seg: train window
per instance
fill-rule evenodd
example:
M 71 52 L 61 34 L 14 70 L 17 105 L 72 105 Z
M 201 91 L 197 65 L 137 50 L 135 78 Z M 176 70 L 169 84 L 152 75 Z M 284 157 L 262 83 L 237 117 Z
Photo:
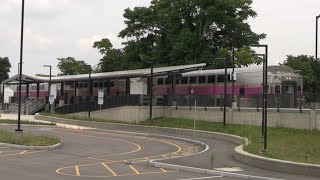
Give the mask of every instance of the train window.
M 218 75 L 218 81 L 216 82 L 220 83 L 224 82 L 225 78 L 225 76 L 223 75 Z
M 99 81 L 99 88 L 103 88 L 103 82 L 101 81 Z
M 281 85 L 275 85 L 275 94 L 280 94 L 281 92 Z
M 209 76 L 208 77 L 208 83 L 215 83 L 215 80 L 216 76 L 215 75 L 211 75 Z
M 206 82 L 206 76 L 199 76 L 198 79 L 198 83 L 201 84 L 205 84 Z
M 190 76 L 189 79 L 189 84 L 196 84 L 197 82 L 197 77 L 195 76 Z
M 245 88 L 240 88 L 240 95 L 243 96 L 245 95 Z
M 188 77 L 182 77 L 181 80 L 181 84 L 188 84 Z
M 159 86 L 160 85 L 163 85 L 164 83 L 164 79 L 162 78 L 158 78 L 157 82 Z
M 99 84 L 97 83 L 99 82 L 94 82 L 93 85 L 94 88 L 97 88 Z
M 110 87 L 114 87 L 115 86 L 115 82 L 114 81 L 110 81 Z
M 108 82 L 106 81 L 105 82 L 104 80 L 103 85 L 105 88 L 108 86 Z
M 301 93 L 302 91 L 302 87 L 303 86 L 299 85 L 297 87 L 297 92 Z
M 108 86 L 108 82 L 110 86 L 110 87 L 114 87 L 114 81 L 105 81 L 104 80 L 103 85 L 106 89 Z
M 180 79 L 177 78 L 176 80 L 176 84 L 180 84 Z
M 171 82 L 171 77 L 167 77 L 166 79 L 165 77 L 165 84 L 171 84 L 172 80 Z

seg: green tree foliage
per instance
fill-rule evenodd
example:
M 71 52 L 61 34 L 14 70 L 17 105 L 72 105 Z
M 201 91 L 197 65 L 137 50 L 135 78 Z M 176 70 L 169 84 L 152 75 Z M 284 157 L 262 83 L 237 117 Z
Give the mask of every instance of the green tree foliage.
M 251 44 L 258 43 L 260 39 L 264 38 L 265 34 L 257 34 L 252 31 L 247 21 L 249 17 L 256 17 L 256 12 L 251 8 L 252 0 L 241 0 L 237 1 L 233 0 L 200 0 L 196 1 L 190 0 L 153 0 L 150 7 L 137 7 L 132 10 L 127 8 L 124 13 L 126 28 L 120 32 L 119 36 L 128 40 L 125 44 L 125 58 L 135 62 L 141 62 L 139 54 L 145 54 L 155 60 L 157 64 L 170 65 L 175 65 L 205 62 L 210 63 L 220 51 L 228 50 L 229 54 L 233 46 L 237 50 Z M 255 61 L 248 61 L 249 57 L 246 61 L 242 61 L 242 65 L 246 66 L 255 63 Z
M 10 72 L 11 64 L 8 57 L 0 57 L 0 83 L 9 78 L 9 74 L 8 73 Z
M 91 70 L 90 66 L 82 60 L 74 60 L 76 59 L 72 57 L 69 57 L 65 58 L 58 58 L 59 62 L 57 67 L 58 67 L 61 72 L 59 75 L 70 75 L 85 74 L 90 72 Z
M 115 49 L 109 39 L 101 39 L 103 40 L 94 42 L 93 48 L 97 48 L 99 51 L 103 56 L 102 60 L 101 58 L 99 65 L 98 63 L 99 68 L 98 68 L 100 72 L 120 71 L 121 70 L 127 69 L 128 66 L 129 65 L 124 62 L 123 54 L 123 50 L 121 49 Z
M 284 65 L 289 66 L 296 70 L 301 70 L 300 74 L 303 76 L 303 80 L 304 84 L 303 86 L 304 90 L 304 95 L 305 95 L 308 102 L 316 101 L 315 100 L 315 93 L 319 93 L 320 91 L 320 63 L 316 61 L 314 57 L 310 56 L 304 55 L 295 56 L 289 55 L 286 60 L 283 64 Z
M 145 68 L 149 66 L 144 60 L 154 61 L 156 66 L 161 66 L 176 65 L 198 63 L 206 63 L 210 64 L 211 68 L 220 68 L 225 63 L 215 59 L 223 57 L 229 60 L 231 58 L 232 46 L 236 51 L 237 66 L 246 66 L 261 62 L 259 58 L 252 58 L 253 51 L 246 47 L 252 44 L 258 43 L 260 39 L 265 38 L 265 34 L 257 34 L 252 31 L 247 21 L 250 18 L 256 17 L 257 13 L 251 8 L 252 0 L 152 0 L 150 7 L 136 7 L 133 9 L 126 9 L 124 15 L 126 28 L 119 33 L 119 37 L 126 39 L 123 49 L 113 49 L 112 45 L 108 39 L 103 39 L 99 42 L 95 42 L 93 47 L 99 49 L 100 53 L 104 56 L 100 61 L 101 71 L 108 71 L 138 68 Z M 140 57 L 147 57 L 143 59 Z

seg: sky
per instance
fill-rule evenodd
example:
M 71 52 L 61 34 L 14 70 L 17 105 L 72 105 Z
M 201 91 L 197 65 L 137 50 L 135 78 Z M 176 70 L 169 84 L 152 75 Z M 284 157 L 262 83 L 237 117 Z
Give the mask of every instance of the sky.
M 105 38 L 109 38 L 115 47 L 120 47 L 123 40 L 117 37 L 118 33 L 125 28 L 123 15 L 124 9 L 139 6 L 149 6 L 151 0 L 25 0 L 25 16 L 23 66 L 23 73 L 28 75 L 43 74 L 48 74 L 48 69 L 42 65 L 53 65 L 53 74 L 60 73 L 56 67 L 58 62 L 57 58 L 68 57 L 74 57 L 78 60 L 83 60 L 92 65 L 97 65 L 101 57 L 97 50 L 92 48 L 93 42 Z M 320 0 L 253 0 L 253 9 L 258 13 L 258 17 L 249 19 L 249 23 L 253 31 L 257 33 L 267 33 L 267 38 L 259 43 L 269 45 L 269 64 L 273 64 L 283 63 L 287 55 L 298 55 L 302 54 L 311 55 L 315 55 L 315 17 L 320 14 Z M 21 0 L 0 0 L 0 57 L 9 57 L 12 66 L 10 76 L 17 74 L 20 48 Z M 263 51 L 258 49 L 257 52 Z

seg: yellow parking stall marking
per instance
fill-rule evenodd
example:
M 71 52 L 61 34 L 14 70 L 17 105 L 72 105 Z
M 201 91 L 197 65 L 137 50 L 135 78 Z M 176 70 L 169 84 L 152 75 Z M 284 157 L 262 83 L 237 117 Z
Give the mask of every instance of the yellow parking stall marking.
M 28 152 L 28 150 L 26 150 L 19 153 L 21 155 L 22 154 L 26 154 L 24 153 Z
M 124 140 L 111 138 L 101 137 L 100 136 L 88 135 L 76 133 L 73 133 L 61 131 L 56 131 L 64 134 L 75 135 L 81 136 L 94 138 L 101 139 L 111 140 L 121 142 L 127 143 L 132 145 L 136 147 L 136 148 L 130 151 L 129 151 L 118 153 L 109 154 L 105 155 L 102 155 L 90 157 L 87 158 L 91 159 L 104 160 L 101 158 L 105 157 L 119 155 L 121 155 L 133 153 L 140 151 L 142 149 L 140 145 L 139 144 Z M 96 134 L 102 134 L 100 133 L 93 133 Z
M 79 166 L 75 166 L 76 176 L 80 176 L 80 173 Z
M 108 166 L 104 163 L 101 164 L 108 170 L 108 171 L 112 173 L 113 176 L 117 176 L 117 174 Z
M 140 174 L 140 172 L 135 168 L 131 165 L 127 165 L 137 174 Z
M 169 172 L 165 170 L 166 169 L 160 168 L 161 171 L 167 173 L 165 172 Z

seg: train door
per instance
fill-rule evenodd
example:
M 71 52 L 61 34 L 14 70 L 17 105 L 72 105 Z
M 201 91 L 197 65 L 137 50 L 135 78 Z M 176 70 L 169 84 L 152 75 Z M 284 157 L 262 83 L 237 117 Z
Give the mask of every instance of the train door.
M 292 81 L 283 81 L 282 84 L 282 104 L 284 107 L 285 108 L 296 108 L 297 106 L 297 83 Z

